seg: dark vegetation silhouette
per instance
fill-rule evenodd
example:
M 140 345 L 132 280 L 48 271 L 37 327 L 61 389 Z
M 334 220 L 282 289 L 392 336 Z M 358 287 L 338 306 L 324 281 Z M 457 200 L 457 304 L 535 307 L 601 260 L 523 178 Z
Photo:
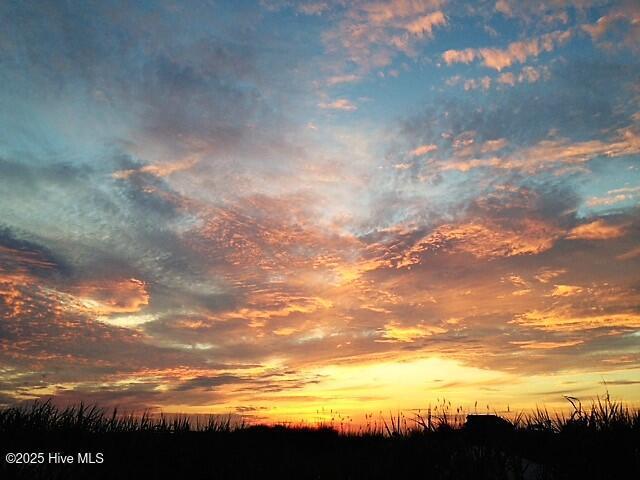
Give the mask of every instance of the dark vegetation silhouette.
M 507 418 L 490 415 L 464 415 L 459 410 L 452 414 L 447 403 L 408 418 L 401 414 L 386 417 L 357 428 L 320 424 L 316 427 L 252 425 L 234 422 L 231 417 L 209 417 L 204 421 L 186 416 L 163 416 L 109 413 L 95 406 L 76 405 L 61 409 L 46 401 L 0 410 L 0 445 L 2 452 L 1 479 L 145 479 L 149 478 L 222 479 L 395 479 L 399 478 L 546 479 L 598 478 L 607 479 L 640 478 L 640 411 L 611 400 L 608 394 L 585 409 L 577 399 L 569 397 L 573 411 L 569 414 L 555 414 L 541 408 Z M 8 464 L 3 458 L 7 452 L 56 452 L 77 457 L 78 452 L 103 452 L 103 464 Z

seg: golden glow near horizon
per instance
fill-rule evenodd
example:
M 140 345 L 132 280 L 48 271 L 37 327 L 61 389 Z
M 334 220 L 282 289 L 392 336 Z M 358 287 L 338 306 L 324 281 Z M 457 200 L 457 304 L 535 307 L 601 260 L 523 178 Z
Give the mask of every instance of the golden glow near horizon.
M 633 2 L 494 2 L 374 0 L 290 2 L 267 0 L 240 6 L 230 2 L 148 5 L 133 1 L 118 9 L 104 1 L 76 8 L 64 1 L 45 6 L 7 1 L 0 10 L 0 168 L 0 405 L 49 397 L 62 404 L 81 401 L 131 410 L 236 414 L 252 421 L 317 422 L 337 417 L 358 425 L 365 415 L 424 409 L 445 399 L 468 410 L 514 411 L 542 405 L 565 408 L 564 394 L 586 399 L 605 393 L 637 405 L 640 400 L 640 68 L 640 7 Z
M 253 405 L 249 419 L 255 421 L 316 424 L 333 422 L 337 426 L 341 421 L 356 427 L 365 423 L 364 415 L 371 415 L 380 421 L 402 412 L 410 419 L 416 413 L 452 402 L 449 413 L 474 413 L 497 412 L 503 416 L 523 411 L 527 413 L 537 406 L 560 412 L 567 411 L 570 406 L 563 397 L 577 395 L 586 401 L 603 395 L 606 390 L 617 397 L 634 399 L 629 405 L 638 405 L 635 385 L 616 385 L 616 381 L 626 375 L 639 375 L 639 370 L 611 375 L 608 370 L 588 373 L 576 371 L 552 376 L 534 375 L 525 379 L 519 375 L 507 372 L 469 367 L 458 362 L 436 357 L 429 357 L 413 360 L 383 360 L 365 364 L 322 367 L 305 372 L 310 377 L 319 377 L 321 381 L 287 395 L 255 392 L 250 396 Z M 164 412 L 229 414 L 236 412 L 232 403 L 213 407 L 178 404 L 165 407 Z M 608 375 L 614 386 L 603 384 L 603 375 Z M 550 390 L 550 385 L 557 386 L 557 390 Z M 529 398 L 537 398 L 533 404 Z M 597 385 L 593 388 L 584 386 Z

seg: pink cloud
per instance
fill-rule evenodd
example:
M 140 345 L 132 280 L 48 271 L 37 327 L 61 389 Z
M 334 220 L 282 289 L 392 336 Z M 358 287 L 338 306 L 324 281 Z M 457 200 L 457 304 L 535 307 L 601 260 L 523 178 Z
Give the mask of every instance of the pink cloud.
M 619 33 L 621 36 L 621 41 L 615 42 L 614 46 L 625 46 L 637 51 L 640 43 L 640 5 L 636 2 L 624 2 L 624 3 L 598 19 L 595 23 L 582 25 L 582 30 L 589 34 L 594 42 L 602 41 L 609 33 Z M 612 42 L 607 42 L 603 45 L 611 46 Z
M 358 75 L 352 74 L 347 74 L 343 75 L 337 75 L 329 77 L 326 82 L 328 86 L 332 86 L 347 83 L 352 83 L 356 82 L 361 79 Z
M 319 107 L 323 109 L 334 110 L 349 111 L 353 111 L 357 110 L 357 106 L 347 99 L 338 99 L 332 102 L 323 102 L 318 104 Z
M 500 71 L 516 63 L 525 63 L 529 57 L 536 57 L 545 52 L 551 52 L 559 45 L 566 43 L 572 37 L 572 30 L 565 31 L 557 31 L 532 39 L 510 43 L 505 49 L 495 48 L 484 48 L 474 49 L 470 48 L 462 50 L 447 50 L 442 55 L 443 60 L 449 65 L 456 63 L 470 63 L 473 61 L 481 59 L 486 67 Z
M 444 61 L 449 65 L 455 63 L 470 63 L 476 59 L 477 54 L 474 49 L 466 49 L 464 50 L 448 50 L 444 52 L 442 56 Z
M 481 89 L 486 91 L 490 88 L 492 80 L 489 76 L 485 76 L 477 79 L 469 79 L 465 80 L 464 85 L 464 90 L 472 90 Z
M 351 2 L 336 27 L 323 35 L 330 52 L 342 54 L 356 64 L 365 72 L 377 68 L 388 66 L 399 52 L 409 56 L 416 56 L 415 45 L 421 40 L 433 38 L 435 29 L 447 26 L 447 18 L 441 7 L 445 2 L 436 0 L 428 1 L 394 0 L 386 2 Z
M 437 11 L 430 14 L 422 16 L 416 20 L 412 21 L 405 26 L 405 28 L 408 32 L 420 37 L 426 36 L 431 38 L 433 35 L 433 28 L 437 26 L 444 26 L 447 22 L 446 18 L 442 11 Z
M 437 145 L 431 144 L 426 144 L 418 147 L 414 149 L 410 152 L 410 155 L 416 157 L 425 155 L 438 149 Z
M 640 153 L 640 135 L 631 127 L 618 129 L 617 136 L 608 141 L 598 140 L 590 140 L 579 142 L 572 142 L 568 139 L 556 139 L 544 140 L 531 147 L 502 156 L 485 157 L 466 159 L 457 159 L 441 165 L 441 171 L 454 170 L 466 172 L 476 168 L 491 168 L 515 170 L 534 172 L 557 167 L 561 165 L 578 167 L 599 156 L 604 156 L 613 158 L 636 154 Z

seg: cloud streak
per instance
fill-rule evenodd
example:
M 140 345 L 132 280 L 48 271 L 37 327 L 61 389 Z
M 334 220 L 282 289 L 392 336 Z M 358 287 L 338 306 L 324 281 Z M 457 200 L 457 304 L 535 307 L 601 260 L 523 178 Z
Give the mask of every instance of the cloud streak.
M 483 65 L 488 68 L 500 71 L 517 63 L 523 64 L 530 58 L 534 58 L 546 52 L 551 52 L 564 44 L 571 38 L 572 34 L 571 29 L 566 31 L 556 31 L 544 35 L 538 38 L 515 42 L 510 43 L 505 49 L 493 48 L 469 48 L 462 50 L 447 50 L 442 54 L 442 58 L 447 65 L 458 63 L 463 63 L 467 64 L 477 60 L 482 61 Z

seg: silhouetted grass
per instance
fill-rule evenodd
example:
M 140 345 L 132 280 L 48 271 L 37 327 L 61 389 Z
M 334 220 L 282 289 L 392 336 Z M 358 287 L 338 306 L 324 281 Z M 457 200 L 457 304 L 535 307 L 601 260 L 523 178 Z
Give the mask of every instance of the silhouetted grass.
M 612 400 L 608 394 L 584 407 L 578 399 L 567 397 L 573 409 L 569 414 L 555 413 L 541 407 L 529 413 L 520 412 L 504 419 L 488 416 L 471 416 L 465 424 L 466 412 L 446 402 L 407 417 L 402 412 L 376 418 L 367 415 L 364 424 L 353 428 L 340 422 L 339 427 L 330 422 L 313 427 L 251 425 L 236 421 L 230 416 L 193 417 L 182 415 L 125 414 L 82 404 L 61 409 L 48 402 L 38 402 L 0 410 L 0 445 L 3 457 L 8 452 L 56 452 L 75 455 L 79 452 L 103 452 L 104 464 L 79 464 L 1 465 L 0 478 L 119 478 L 273 478 L 334 479 L 441 478 L 541 479 L 560 478 L 640 478 L 640 412 Z
M 42 402 L 37 401 L 25 406 L 13 407 L 0 410 L 0 432 L 11 434 L 23 434 L 31 432 L 35 434 L 54 432 L 55 433 L 76 433 L 91 434 L 147 432 L 172 433 L 181 433 L 193 431 L 209 433 L 230 432 L 239 428 L 243 428 L 244 423 L 232 424 L 230 416 L 208 416 L 204 422 L 186 415 L 178 415 L 166 416 L 162 414 L 155 416 L 146 411 L 137 416 L 135 413 L 119 414 L 117 408 L 108 413 L 103 409 L 95 405 L 88 406 L 83 404 L 69 406 L 63 409 L 58 408 L 49 401 Z

